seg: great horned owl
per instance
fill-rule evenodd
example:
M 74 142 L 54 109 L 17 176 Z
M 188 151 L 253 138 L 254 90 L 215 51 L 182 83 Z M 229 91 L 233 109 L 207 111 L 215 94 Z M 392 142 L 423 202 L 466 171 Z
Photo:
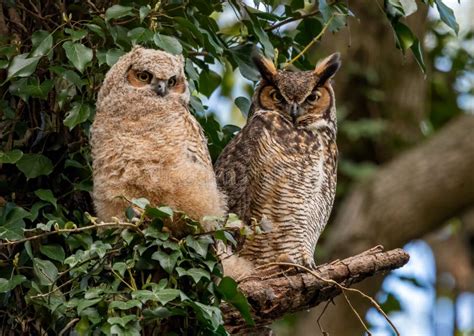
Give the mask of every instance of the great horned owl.
M 337 53 L 322 60 L 313 71 L 290 72 L 276 69 L 272 62 L 257 54 L 252 57 L 262 77 L 252 99 L 252 114 L 244 127 L 226 147 L 218 158 L 215 169 L 219 186 L 228 197 L 229 212 L 238 214 L 245 223 L 250 223 L 252 218 L 261 224 L 265 232 L 258 234 L 252 239 L 247 239 L 238 255 L 224 260 L 224 267 L 229 275 L 238 276 L 252 271 L 254 267 L 277 261 L 292 262 L 314 268 L 314 252 L 318 239 L 328 220 L 335 196 L 337 157 L 336 136 L 337 132 L 335 98 L 330 80 L 340 67 L 340 59 Z
M 124 198 L 128 199 L 146 197 L 155 205 L 165 204 L 182 211 L 197 221 L 208 215 L 223 215 L 225 211 L 225 199 L 218 189 L 205 137 L 200 126 L 188 109 L 190 95 L 183 68 L 183 56 L 174 56 L 162 51 L 136 47 L 122 57 L 108 72 L 98 95 L 97 110 L 91 133 L 91 139 L 93 163 L 93 197 L 98 218 L 105 221 L 113 217 L 123 217 L 124 209 L 127 204 Z M 212 229 L 207 222 L 206 231 Z

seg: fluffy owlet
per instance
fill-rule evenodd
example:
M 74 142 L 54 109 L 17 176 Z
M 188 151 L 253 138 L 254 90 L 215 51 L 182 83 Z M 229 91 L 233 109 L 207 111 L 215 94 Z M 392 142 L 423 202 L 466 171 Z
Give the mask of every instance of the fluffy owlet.
M 155 205 L 167 205 L 184 212 L 192 218 L 198 220 L 207 215 L 221 215 L 225 213 L 225 199 L 218 190 L 206 141 L 201 127 L 189 111 L 188 106 L 190 95 L 183 69 L 183 56 L 175 56 L 162 51 L 135 47 L 132 51 L 122 56 L 107 74 L 98 96 L 96 114 L 91 134 L 94 185 L 93 196 L 97 214 L 101 220 L 108 221 L 112 216 L 122 217 L 127 203 L 122 196 L 128 199 L 145 197 Z M 205 231 L 213 228 L 204 226 Z
M 338 153 L 336 145 L 336 115 L 335 98 L 331 83 L 331 79 L 340 66 L 340 55 L 336 53 L 321 61 L 313 71 L 290 72 L 276 69 L 272 62 L 259 55 L 254 55 L 254 61 L 262 77 L 252 99 L 252 114 L 244 127 L 226 147 L 218 159 L 215 170 L 219 187 L 227 194 L 229 212 L 237 214 L 247 225 L 253 219 L 260 223 L 264 232 L 246 240 L 239 254 L 224 261 L 224 267 L 229 275 L 237 276 L 251 272 L 255 267 L 278 261 L 292 262 L 314 268 L 314 251 L 318 240 L 328 220 L 335 196 L 337 159 Z

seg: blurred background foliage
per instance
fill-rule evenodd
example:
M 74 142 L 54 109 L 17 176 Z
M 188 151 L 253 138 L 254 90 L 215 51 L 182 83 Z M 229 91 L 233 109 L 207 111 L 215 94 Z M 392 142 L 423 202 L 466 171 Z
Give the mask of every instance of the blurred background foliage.
M 216 1 L 212 0 L 174 1 L 39 1 L 3 0 L 0 19 L 0 239 L 17 241 L 43 225 L 56 225 L 60 228 L 89 225 L 91 220 L 83 212 L 93 213 L 90 194 L 92 187 L 88 136 L 94 115 L 96 95 L 106 72 L 118 58 L 136 44 L 184 55 L 187 60 L 185 69 L 192 92 L 191 109 L 202 125 L 208 138 L 211 155 L 215 160 L 226 144 L 245 122 L 258 73 L 251 63 L 249 55 L 255 44 L 280 66 L 293 59 L 308 45 L 310 50 L 292 64 L 302 70 L 312 69 L 318 59 L 334 51 L 342 52 L 343 66 L 335 81 L 338 110 L 340 156 L 337 197 L 333 218 L 318 248 L 317 257 L 320 261 L 359 251 L 360 246 L 349 243 L 337 254 L 331 246 L 337 243 L 337 216 L 357 186 L 377 182 L 376 173 L 411 149 L 422 145 L 456 117 L 472 115 L 474 109 L 473 34 L 472 19 L 460 29 L 451 7 L 457 4 L 440 0 L 390 0 L 359 3 L 344 1 Z M 435 308 L 437 297 L 449 298 L 455 312 L 449 332 L 461 334 L 472 332 L 474 323 L 457 317 L 472 314 L 472 293 L 459 307 L 456 303 L 459 295 L 472 292 L 472 257 L 474 231 L 471 218 L 463 212 L 453 212 L 449 218 L 439 218 L 438 224 L 430 228 L 431 236 L 407 237 L 400 242 L 408 243 L 414 238 L 425 239 L 436 260 L 447 259 L 446 264 L 459 264 L 461 259 L 449 259 L 436 251 L 448 251 L 457 245 L 467 256 L 467 264 L 462 264 L 462 276 L 455 275 L 456 271 L 422 258 L 416 265 L 424 269 L 443 270 L 423 285 L 420 274 L 401 271 L 395 286 L 383 285 L 378 297 L 392 317 L 404 311 L 403 282 L 426 288 L 437 288 L 434 298 L 425 304 Z M 1 292 L 2 305 L 13 302 L 23 288 L 30 289 L 31 284 L 14 277 L 15 272 L 40 280 L 37 268 L 33 269 L 33 255 L 51 263 L 60 271 L 68 270 L 63 260 L 53 259 L 36 244 L 31 252 L 22 245 L 1 249 L 1 277 L 7 281 Z M 292 316 L 278 325 L 280 332 L 299 330 L 307 334 L 317 334 L 313 317 Z M 95 235 L 85 235 L 80 245 L 56 241 L 68 256 L 80 248 L 86 250 L 94 248 Z M 377 334 L 390 333 L 378 324 L 376 313 L 369 311 L 368 318 Z M 433 321 L 422 329 L 402 329 L 444 335 Z M 353 335 L 361 327 L 347 319 L 346 333 Z M 473 4 L 466 3 L 462 6 L 465 15 L 474 10 Z M 471 285 L 451 286 L 467 278 L 471 280 Z M 327 331 L 335 330 L 328 311 Z M 401 320 L 420 325 L 407 314 Z M 376 236 L 374 244 L 389 238 Z M 413 255 L 426 250 L 414 248 Z M 447 273 L 451 282 L 441 281 Z M 335 309 L 333 314 L 340 317 L 343 313 Z M 416 226 L 424 223 L 414 222 L 405 225 Z M 322 33 L 321 41 L 313 40 Z

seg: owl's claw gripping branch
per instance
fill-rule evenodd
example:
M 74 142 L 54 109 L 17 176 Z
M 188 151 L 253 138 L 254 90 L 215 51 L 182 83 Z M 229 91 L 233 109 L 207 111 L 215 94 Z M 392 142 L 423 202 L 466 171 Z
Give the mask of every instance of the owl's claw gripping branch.
M 287 314 L 311 308 L 323 302 L 330 300 L 340 294 L 342 290 L 347 291 L 356 291 L 372 301 L 370 297 L 354 289 L 348 287 L 376 274 L 383 273 L 403 266 L 409 261 L 409 255 L 402 249 L 396 249 L 385 252 L 380 245 L 359 254 L 336 262 L 319 265 L 314 271 L 295 265 L 299 269 L 293 273 L 288 273 L 284 276 L 256 280 L 252 278 L 243 281 L 238 285 L 247 298 L 252 307 L 252 313 L 255 324 L 254 328 L 246 325 L 239 312 L 228 305 L 222 307 L 225 318 L 226 329 L 232 334 L 261 334 L 269 324 Z

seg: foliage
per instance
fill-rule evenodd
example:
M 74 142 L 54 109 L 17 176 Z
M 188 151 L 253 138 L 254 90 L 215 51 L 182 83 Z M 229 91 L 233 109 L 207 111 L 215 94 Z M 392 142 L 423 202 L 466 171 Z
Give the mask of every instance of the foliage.
M 49 331 L 73 328 L 81 335 L 95 328 L 105 333 L 136 334 L 150 321 L 168 321 L 155 327 L 183 333 L 224 333 L 218 304 L 223 299 L 233 303 L 245 313 L 246 306 L 231 279 L 224 279 L 219 286 L 212 281 L 222 276 L 214 254 L 208 252 L 212 238 L 204 236 L 176 240 L 161 230 L 162 218 L 155 218 L 146 228 L 140 220 L 134 230 L 124 228 L 98 235 L 95 230 L 79 230 L 94 223 L 86 211 L 93 213 L 89 193 L 92 188 L 90 150 L 88 144 L 89 129 L 94 116 L 96 94 L 107 70 L 135 44 L 183 54 L 187 60 L 185 68 L 192 94 L 191 107 L 206 132 L 212 157 L 216 158 L 224 146 L 239 129 L 234 126 L 221 127 L 213 115 L 206 115 L 201 99 L 209 96 L 228 79 L 213 70 L 213 64 L 219 63 L 225 66 L 227 72 L 237 69 L 247 80 L 258 81 L 258 74 L 248 57 L 255 43 L 280 65 L 293 59 L 322 32 L 337 32 L 345 27 L 347 17 L 353 15 L 345 1 L 319 1 L 317 8 L 302 1 L 256 1 L 254 7 L 234 0 L 226 3 L 218 1 L 100 1 L 72 2 L 66 6 L 57 1 L 11 1 L 2 2 L 3 13 L 8 13 L 8 26 L 0 48 L 0 168 L 0 237 L 4 242 L 21 240 L 42 233 L 42 238 L 11 245 L 1 244 L 0 292 L 2 311 L 9 310 L 4 317 L 11 328 L 29 333 L 39 326 Z M 404 51 L 410 49 L 424 68 L 420 43 L 403 21 L 417 8 L 415 1 L 386 0 L 383 10 L 393 28 L 398 46 Z M 452 12 L 439 0 L 424 0 L 425 4 L 438 7 L 444 22 L 457 31 Z M 351 128 L 354 138 L 380 131 L 380 125 L 368 122 L 358 133 Z M 232 11 L 238 19 L 230 27 L 220 23 L 219 14 Z M 312 69 L 311 60 L 305 55 L 293 63 L 300 69 Z M 235 103 L 246 114 L 249 109 L 249 102 L 240 96 Z M 163 209 L 154 209 L 153 216 L 163 216 Z M 159 278 L 153 278 L 153 271 L 161 267 Z M 294 29 L 287 28 L 292 22 L 297 23 Z

